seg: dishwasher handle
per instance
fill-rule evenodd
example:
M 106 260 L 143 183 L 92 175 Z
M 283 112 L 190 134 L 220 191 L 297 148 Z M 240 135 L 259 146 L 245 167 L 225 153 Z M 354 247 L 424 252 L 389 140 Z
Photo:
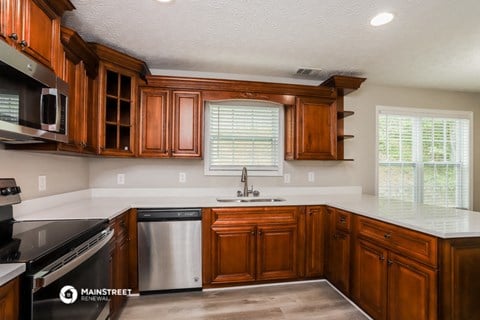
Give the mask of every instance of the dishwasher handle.
M 176 208 L 168 209 L 162 208 L 160 209 L 152 208 L 137 209 L 137 222 L 167 221 L 182 221 L 201 220 L 202 216 L 202 210 L 198 208 Z

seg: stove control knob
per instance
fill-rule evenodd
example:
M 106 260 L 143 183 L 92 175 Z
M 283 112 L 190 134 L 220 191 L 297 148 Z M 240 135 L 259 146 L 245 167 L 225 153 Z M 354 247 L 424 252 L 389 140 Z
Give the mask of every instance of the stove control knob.
M 14 195 L 20 193 L 21 193 L 21 191 L 20 187 L 16 186 L 15 187 L 11 187 L 11 194 Z
M 10 195 L 11 193 L 11 188 L 9 187 L 5 187 L 7 188 L 1 188 L 0 190 L 0 194 L 4 196 Z

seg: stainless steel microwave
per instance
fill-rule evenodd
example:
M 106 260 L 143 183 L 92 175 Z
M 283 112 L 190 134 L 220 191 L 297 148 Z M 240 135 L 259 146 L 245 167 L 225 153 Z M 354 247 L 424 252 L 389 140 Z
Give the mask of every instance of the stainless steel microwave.
M 68 84 L 56 76 L 53 71 L 29 58 L 4 42 L 0 41 L 0 142 L 9 143 L 21 143 L 42 142 L 49 140 L 64 142 L 68 141 L 67 116 L 68 112 Z

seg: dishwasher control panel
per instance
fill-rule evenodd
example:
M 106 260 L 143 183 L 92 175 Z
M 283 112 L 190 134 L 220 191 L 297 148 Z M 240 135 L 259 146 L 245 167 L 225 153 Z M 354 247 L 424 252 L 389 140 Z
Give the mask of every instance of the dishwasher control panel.
M 202 216 L 202 212 L 200 208 L 163 208 L 159 209 L 155 208 L 144 208 L 137 210 L 137 221 L 161 221 L 184 220 L 201 220 Z

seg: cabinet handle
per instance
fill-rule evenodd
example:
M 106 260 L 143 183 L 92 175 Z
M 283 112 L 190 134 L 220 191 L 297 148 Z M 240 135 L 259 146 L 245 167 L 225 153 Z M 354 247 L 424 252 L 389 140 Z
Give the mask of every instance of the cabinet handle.
M 384 238 L 386 239 L 390 239 L 391 238 L 391 234 L 390 233 L 386 233 L 385 235 L 384 233 Z
M 393 261 L 390 259 L 387 260 L 387 265 L 389 266 L 393 264 Z
M 27 47 L 28 46 L 28 42 L 25 40 L 20 41 L 19 43 L 22 48 L 23 49 Z
M 15 33 L 11 33 L 8 37 L 13 40 L 16 41 L 18 40 L 18 35 Z
M 251 235 L 254 236 L 255 235 L 255 231 L 251 231 Z
M 386 260 L 385 259 L 385 258 L 382 254 L 380 257 L 379 255 L 379 260 L 382 261 Z
M 257 233 L 261 236 L 262 235 L 262 231 L 260 231 Z
M 346 223 L 346 217 L 341 217 L 340 220 L 341 223 L 344 224 Z

